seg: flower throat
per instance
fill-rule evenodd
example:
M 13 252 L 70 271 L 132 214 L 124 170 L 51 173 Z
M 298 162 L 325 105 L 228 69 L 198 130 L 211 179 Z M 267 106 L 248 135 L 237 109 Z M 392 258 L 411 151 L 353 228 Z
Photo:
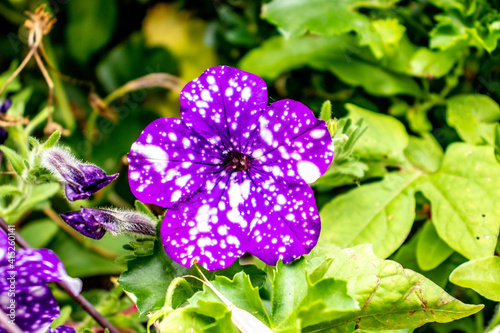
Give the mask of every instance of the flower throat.
M 231 151 L 225 158 L 223 162 L 223 165 L 226 170 L 230 172 L 237 171 L 245 171 L 249 169 L 251 158 L 250 156 L 246 155 L 236 151 Z

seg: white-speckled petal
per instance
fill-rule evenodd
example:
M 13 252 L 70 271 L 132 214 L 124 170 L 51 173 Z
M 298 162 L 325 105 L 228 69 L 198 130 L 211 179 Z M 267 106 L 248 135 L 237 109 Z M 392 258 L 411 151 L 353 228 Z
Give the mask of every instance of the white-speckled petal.
M 208 142 L 185 126 L 181 119 L 171 118 L 161 118 L 148 125 L 133 145 L 128 155 L 129 165 L 129 183 L 133 193 L 140 201 L 165 207 L 169 207 L 195 194 L 200 188 L 206 179 L 221 162 L 217 150 Z
M 253 134 L 257 129 L 257 119 L 267 104 L 267 87 L 264 81 L 256 75 L 227 66 L 209 68 L 198 78 L 187 84 L 183 89 L 181 95 L 181 117 L 188 126 L 214 144 L 227 151 L 232 149 L 243 150 Z
M 251 150 L 247 152 L 257 158 L 253 164 L 276 177 L 282 177 L 285 181 L 299 184 L 310 184 L 317 180 L 326 170 L 333 160 L 334 146 L 327 128 L 325 122 L 316 118 L 312 112 L 302 103 L 291 100 L 282 100 L 273 103 L 262 115 L 260 119 L 261 127 L 257 139 L 252 143 Z

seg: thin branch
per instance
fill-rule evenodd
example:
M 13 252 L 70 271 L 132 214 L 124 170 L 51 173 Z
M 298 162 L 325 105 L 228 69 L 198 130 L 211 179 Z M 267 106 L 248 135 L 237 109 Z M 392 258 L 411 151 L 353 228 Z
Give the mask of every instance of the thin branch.
M 74 294 L 65 282 L 60 281 L 55 283 L 63 290 L 78 304 L 92 317 L 104 328 L 108 329 L 110 333 L 120 333 L 118 329 L 115 327 L 103 316 L 93 307 L 91 303 L 86 300 L 83 296 Z M 27 249 L 31 249 L 31 246 L 14 230 L 15 240 L 19 247 Z M 0 216 L 0 227 L 7 233 L 12 233 L 12 230 L 9 230 L 8 224 Z M 19 333 L 13 331 L 10 333 Z
M 30 50 L 29 52 L 23 61 L 18 67 L 9 77 L 4 84 L 0 90 L 0 95 L 3 93 L 6 88 L 11 82 L 14 78 L 18 76 L 18 75 L 23 69 L 29 61 L 33 55 L 35 51 L 35 48 L 30 48 Z
M 42 60 L 39 55 L 37 51 L 35 51 L 34 56 L 36 61 L 39 66 L 40 70 L 46 81 L 49 88 L 48 105 L 49 108 L 52 105 L 53 101 L 53 96 L 54 84 L 49 75 Z M 53 121 L 52 120 L 52 116 L 50 112 L 49 117 L 49 122 Z

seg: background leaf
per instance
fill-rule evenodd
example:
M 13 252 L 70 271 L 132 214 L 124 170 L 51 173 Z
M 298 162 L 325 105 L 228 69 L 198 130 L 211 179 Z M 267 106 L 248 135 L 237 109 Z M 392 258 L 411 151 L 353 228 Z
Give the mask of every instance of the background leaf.
M 452 297 L 432 282 L 421 275 L 412 271 L 403 269 L 401 265 L 393 261 L 379 259 L 372 253 L 370 245 L 363 245 L 352 248 L 336 250 L 331 256 L 335 258 L 326 275 L 334 276 L 339 279 L 347 280 L 349 293 L 358 301 L 361 310 L 355 316 L 342 318 L 310 329 L 309 331 L 330 328 L 334 332 L 342 332 L 350 321 L 356 321 L 357 328 L 369 330 L 377 330 L 407 328 L 416 328 L 429 321 L 447 322 L 461 318 L 480 311 L 483 307 L 482 305 L 467 305 Z
M 479 144 L 485 141 L 493 146 L 494 138 L 494 129 L 495 125 L 500 119 L 500 106 L 492 99 L 485 95 L 473 94 L 475 95 L 457 95 L 447 100 L 447 121 L 449 125 L 454 127 L 462 139 L 467 142 L 473 144 Z
M 500 301 L 500 281 L 497 279 L 500 274 L 500 257 L 496 256 L 472 260 L 463 264 L 455 269 L 450 276 L 450 281 L 460 286 L 473 289 L 485 297 L 498 302 Z
M 500 167 L 494 157 L 493 148 L 487 147 L 478 147 L 463 143 L 456 143 L 449 146 L 444 157 L 443 162 L 438 172 L 427 177 L 422 177 L 418 187 L 431 202 L 431 208 L 432 220 L 440 238 L 444 240 L 449 246 L 469 259 L 473 259 L 492 255 L 496 245 L 500 226 L 500 215 L 499 207 L 495 204 L 500 198 L 500 188 L 495 185 L 499 181 Z
M 88 0 L 84 2 L 74 1 L 69 2 L 67 7 L 68 11 L 69 21 L 66 32 L 66 37 L 70 53 L 79 63 L 86 63 L 94 53 L 100 49 L 108 43 L 113 34 L 118 16 L 117 2 L 114 0 L 105 1 L 93 0 Z
M 373 244 L 374 252 L 379 256 L 384 258 L 389 256 L 403 243 L 411 229 L 415 215 L 414 183 L 420 175 L 415 172 L 396 174 L 388 174 L 382 181 L 356 188 L 345 194 L 339 195 L 321 209 L 320 214 L 323 224 L 319 244 L 323 246 L 328 245 L 334 245 L 340 247 L 352 246 L 367 243 Z

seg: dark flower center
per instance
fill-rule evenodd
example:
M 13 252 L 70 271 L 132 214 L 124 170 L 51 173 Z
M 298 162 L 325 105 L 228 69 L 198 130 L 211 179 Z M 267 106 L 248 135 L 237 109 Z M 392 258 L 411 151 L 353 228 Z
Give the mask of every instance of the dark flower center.
M 230 172 L 235 171 L 244 171 L 248 170 L 250 165 L 251 159 L 251 157 L 249 156 L 236 151 L 231 151 L 225 158 L 223 162 L 223 165 L 226 170 Z

